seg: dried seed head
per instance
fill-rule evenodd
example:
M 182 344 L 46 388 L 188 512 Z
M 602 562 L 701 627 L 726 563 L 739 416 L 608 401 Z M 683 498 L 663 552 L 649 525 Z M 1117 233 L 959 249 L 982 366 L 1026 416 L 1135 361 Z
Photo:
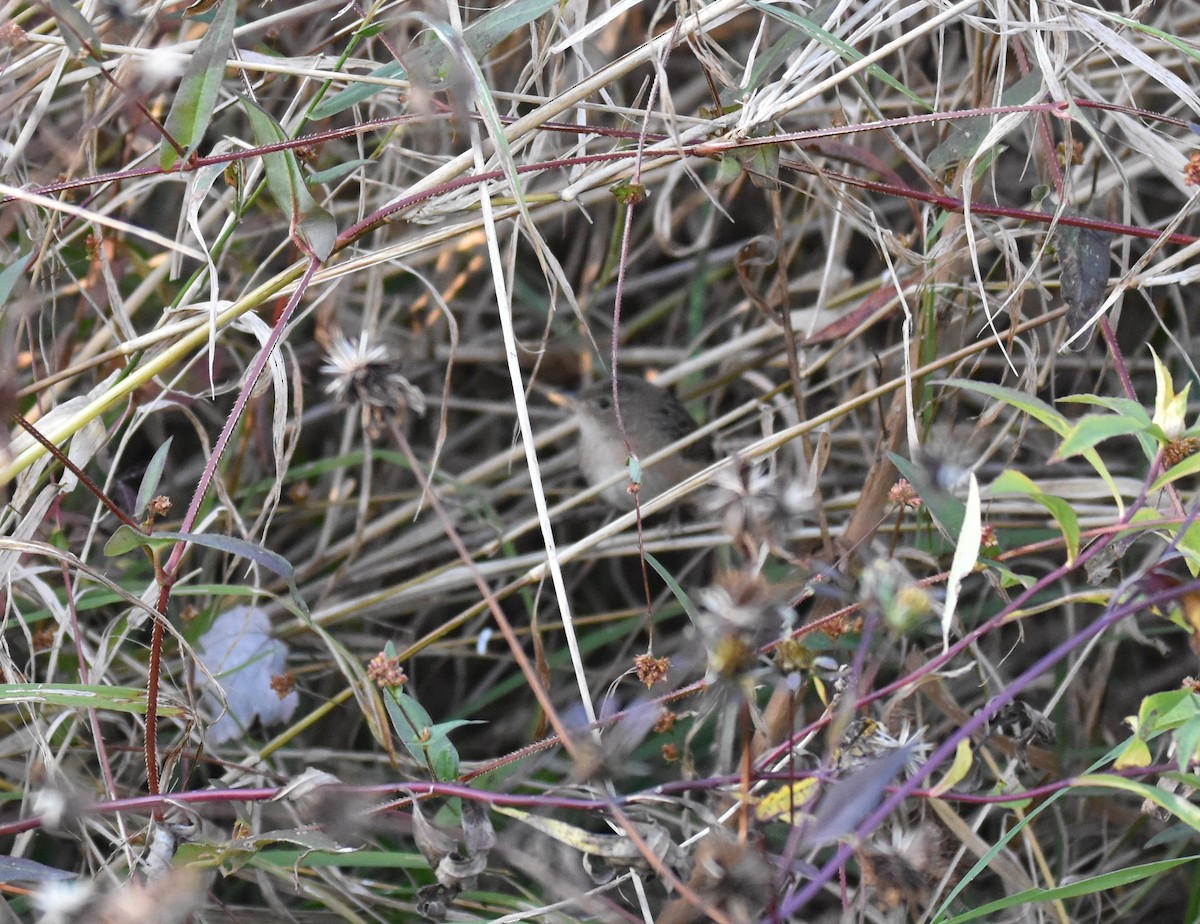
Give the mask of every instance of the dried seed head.
M 944 834 L 936 825 L 926 822 L 913 829 L 894 827 L 889 838 L 876 837 L 859 852 L 864 881 L 876 894 L 885 908 L 894 909 L 905 904 L 914 918 L 918 918 L 934 889 L 946 873 L 950 855 Z
M 321 369 L 329 378 L 324 390 L 344 405 L 360 405 L 364 429 L 373 436 L 379 433 L 384 422 L 390 418 L 401 426 L 406 420 L 410 411 L 419 415 L 424 413 L 426 405 L 424 396 L 400 371 L 400 364 L 391 358 L 386 347 L 380 344 L 370 345 L 364 335 L 355 341 L 345 338 L 333 340 L 328 348 L 326 362 Z
M 813 511 L 819 502 L 816 483 L 823 461 L 816 462 L 806 479 L 781 471 L 772 471 L 767 463 L 751 463 L 740 459 L 738 465 L 717 475 L 707 503 L 708 508 L 721 516 L 724 528 L 747 560 L 757 560 L 762 549 L 789 557 L 784 549 L 789 534 L 799 519 Z

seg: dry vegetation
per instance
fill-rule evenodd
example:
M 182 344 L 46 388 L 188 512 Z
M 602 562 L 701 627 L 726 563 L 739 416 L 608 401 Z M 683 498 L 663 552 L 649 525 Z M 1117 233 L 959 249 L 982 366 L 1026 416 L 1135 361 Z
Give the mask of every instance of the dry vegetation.
M 1191 797 L 1200 731 L 1200 548 L 1190 410 L 1195 202 L 1200 8 L 1193 3 L 800 3 L 751 0 L 284 3 L 0 2 L 0 403 L 11 432 L 1 456 L 0 776 L 5 920 L 83 921 L 838 921 L 1194 921 L 1200 913 L 1200 809 Z M 549 397 L 608 377 L 613 364 L 676 389 L 717 451 L 709 470 L 618 518 L 579 477 L 572 421 Z

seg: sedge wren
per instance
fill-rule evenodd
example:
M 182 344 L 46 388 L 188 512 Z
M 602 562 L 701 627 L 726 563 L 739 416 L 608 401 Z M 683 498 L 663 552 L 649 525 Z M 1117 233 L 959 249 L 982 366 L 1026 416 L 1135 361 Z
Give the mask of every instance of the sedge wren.
M 588 484 L 595 485 L 629 471 L 628 460 L 631 453 L 641 462 L 698 429 L 695 421 L 672 393 L 637 376 L 619 374 L 617 381 L 624 435 L 619 427 L 614 406 L 611 380 L 604 380 L 587 388 L 571 402 L 578 417 L 580 466 Z M 640 495 L 644 500 L 659 495 L 700 471 L 712 460 L 712 448 L 709 440 L 700 440 L 640 471 Z M 628 480 L 611 485 L 601 493 L 604 500 L 615 507 L 626 510 L 635 506 Z

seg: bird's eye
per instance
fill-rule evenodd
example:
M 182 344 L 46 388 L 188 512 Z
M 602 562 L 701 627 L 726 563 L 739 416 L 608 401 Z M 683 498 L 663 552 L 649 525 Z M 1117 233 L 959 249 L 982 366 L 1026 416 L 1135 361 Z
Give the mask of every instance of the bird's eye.
M 607 411 L 612 408 L 612 401 L 610 397 L 606 396 L 603 396 L 597 399 L 597 405 L 600 410 Z

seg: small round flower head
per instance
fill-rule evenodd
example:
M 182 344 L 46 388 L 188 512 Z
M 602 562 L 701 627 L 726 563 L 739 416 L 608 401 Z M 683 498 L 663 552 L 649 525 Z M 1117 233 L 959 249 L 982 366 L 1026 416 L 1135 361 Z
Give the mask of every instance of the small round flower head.
M 330 377 L 324 390 L 341 403 L 348 405 L 358 404 L 361 409 L 364 428 L 373 434 L 378 433 L 384 421 L 389 417 L 402 425 L 410 410 L 419 415 L 424 414 L 425 398 L 400 371 L 400 364 L 391 358 L 386 347 L 381 344 L 369 344 L 365 335 L 355 340 L 340 337 L 330 343 L 322 372 Z
M 934 594 L 918 584 L 899 562 L 889 559 L 878 559 L 869 564 L 860 575 L 860 592 L 863 599 L 875 607 L 890 629 L 900 635 L 917 634 L 926 627 L 935 615 L 937 600 Z
M 760 665 L 759 649 L 768 643 L 779 639 L 794 621 L 794 614 L 780 588 L 771 587 L 758 573 L 730 572 L 719 577 L 715 583 L 699 592 L 697 626 L 709 656 L 709 666 L 711 675 L 731 678 L 746 674 Z

